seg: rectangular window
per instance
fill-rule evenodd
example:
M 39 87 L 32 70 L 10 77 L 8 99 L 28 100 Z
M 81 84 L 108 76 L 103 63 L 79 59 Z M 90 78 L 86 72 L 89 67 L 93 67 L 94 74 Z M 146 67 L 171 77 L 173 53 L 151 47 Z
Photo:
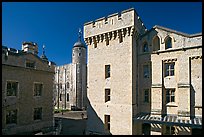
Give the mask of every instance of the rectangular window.
M 60 101 L 62 101 L 62 94 L 60 92 Z
M 104 115 L 104 120 L 105 118 L 104 122 L 105 120 L 104 126 L 105 124 L 105 129 L 110 131 L 110 115 Z
M 6 124 L 17 124 L 17 110 L 8 110 L 6 113 Z
M 67 101 L 69 101 L 69 93 L 67 93 Z
M 27 59 L 26 63 L 26 67 L 29 68 L 35 68 L 35 62 L 33 61 L 28 61 Z
M 41 120 L 42 118 L 42 107 L 38 108 L 34 108 L 34 120 Z
M 165 76 L 174 76 L 174 72 L 175 62 L 171 62 L 173 63 L 165 63 Z
M 149 103 L 149 89 L 145 89 L 144 92 L 144 101 L 145 103 Z
M 110 65 L 105 65 L 105 78 L 109 78 L 110 76 Z
M 38 83 L 35 83 L 34 86 L 34 96 L 41 96 L 42 94 L 42 89 L 43 85 Z
M 166 103 L 173 102 L 175 102 L 175 89 L 166 89 Z
M 18 82 L 8 81 L 7 82 L 7 96 L 16 96 L 17 95 L 18 87 Z
M 60 83 L 60 89 L 62 89 L 62 83 Z
M 143 65 L 143 72 L 144 78 L 149 78 L 149 65 Z
M 110 89 L 105 89 L 105 102 L 110 101 Z

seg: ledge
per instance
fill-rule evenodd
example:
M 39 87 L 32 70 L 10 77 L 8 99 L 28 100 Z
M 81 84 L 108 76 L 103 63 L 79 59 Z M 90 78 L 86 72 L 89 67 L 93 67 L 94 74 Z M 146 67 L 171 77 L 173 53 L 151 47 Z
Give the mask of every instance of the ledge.
M 174 102 L 170 102 L 165 105 L 168 107 L 178 107 L 178 105 Z

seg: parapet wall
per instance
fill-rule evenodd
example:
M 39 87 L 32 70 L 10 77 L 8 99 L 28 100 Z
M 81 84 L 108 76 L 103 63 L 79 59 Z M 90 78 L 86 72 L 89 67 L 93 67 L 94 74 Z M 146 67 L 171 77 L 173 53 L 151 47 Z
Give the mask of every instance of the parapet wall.
M 84 24 L 84 38 L 86 42 L 89 46 L 91 43 L 91 41 L 97 40 L 95 41 L 97 42 L 101 40 L 109 38 L 110 41 L 113 35 L 114 38 L 120 36 L 117 34 L 122 33 L 123 37 L 124 36 L 127 34 L 129 35 L 131 34 L 132 35 L 135 30 L 140 33 L 144 33 L 146 30 L 146 28 L 140 18 L 135 11 L 134 8 L 133 8 L 122 11 L 121 13 L 116 13 L 109 15 L 110 16 L 100 18 L 94 21 L 88 22 Z
M 127 27 L 133 26 L 134 24 L 134 11 L 133 9 L 129 9 L 129 10 L 121 12 L 121 14 L 117 13 L 112 14 L 107 17 L 103 17 L 98 19 L 94 21 L 89 22 L 84 24 L 84 38 L 85 38 L 97 35 L 104 33 L 110 32 L 112 29 L 112 31 Z

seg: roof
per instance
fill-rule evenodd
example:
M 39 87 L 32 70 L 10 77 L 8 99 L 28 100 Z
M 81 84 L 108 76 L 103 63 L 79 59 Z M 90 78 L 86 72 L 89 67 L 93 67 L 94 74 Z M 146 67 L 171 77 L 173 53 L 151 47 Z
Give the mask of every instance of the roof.
M 77 41 L 74 45 L 74 47 L 80 47 L 87 48 L 85 46 L 81 41 Z
M 50 62 L 48 60 L 45 60 L 48 58 L 46 56 L 42 56 L 41 59 L 38 55 L 28 52 L 26 52 L 22 50 L 17 50 L 13 48 L 9 48 L 5 46 L 2 46 L 2 53 L 4 53 L 8 52 L 8 55 L 18 56 L 22 56 L 25 55 L 30 54 L 34 56 L 40 60 L 40 61 L 44 62 L 44 61 Z M 55 65 L 57 64 L 52 61 L 50 61 L 51 64 L 54 65 Z
M 142 121 L 146 123 L 152 123 L 165 124 L 169 125 L 186 126 L 191 127 L 202 128 L 202 117 L 196 117 L 189 120 L 185 120 L 180 117 L 176 115 L 167 115 L 163 117 L 160 115 L 156 115 L 140 113 L 140 114 L 135 117 L 134 120 L 138 121 Z
M 201 33 L 191 34 L 189 34 L 181 32 L 171 29 L 161 26 L 157 25 L 156 24 L 153 28 L 155 29 L 156 28 L 164 30 L 170 32 L 178 34 L 184 36 L 188 37 L 192 37 L 201 36 L 202 35 L 202 31 Z

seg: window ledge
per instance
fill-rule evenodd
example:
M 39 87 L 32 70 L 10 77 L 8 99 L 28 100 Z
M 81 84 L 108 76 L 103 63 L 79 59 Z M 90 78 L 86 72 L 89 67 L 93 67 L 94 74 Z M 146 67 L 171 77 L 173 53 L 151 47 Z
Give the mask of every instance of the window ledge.
M 174 102 L 170 102 L 165 105 L 168 107 L 178 107 L 178 105 Z
M 166 76 L 163 78 L 169 79 L 175 77 L 175 75 L 171 76 Z

